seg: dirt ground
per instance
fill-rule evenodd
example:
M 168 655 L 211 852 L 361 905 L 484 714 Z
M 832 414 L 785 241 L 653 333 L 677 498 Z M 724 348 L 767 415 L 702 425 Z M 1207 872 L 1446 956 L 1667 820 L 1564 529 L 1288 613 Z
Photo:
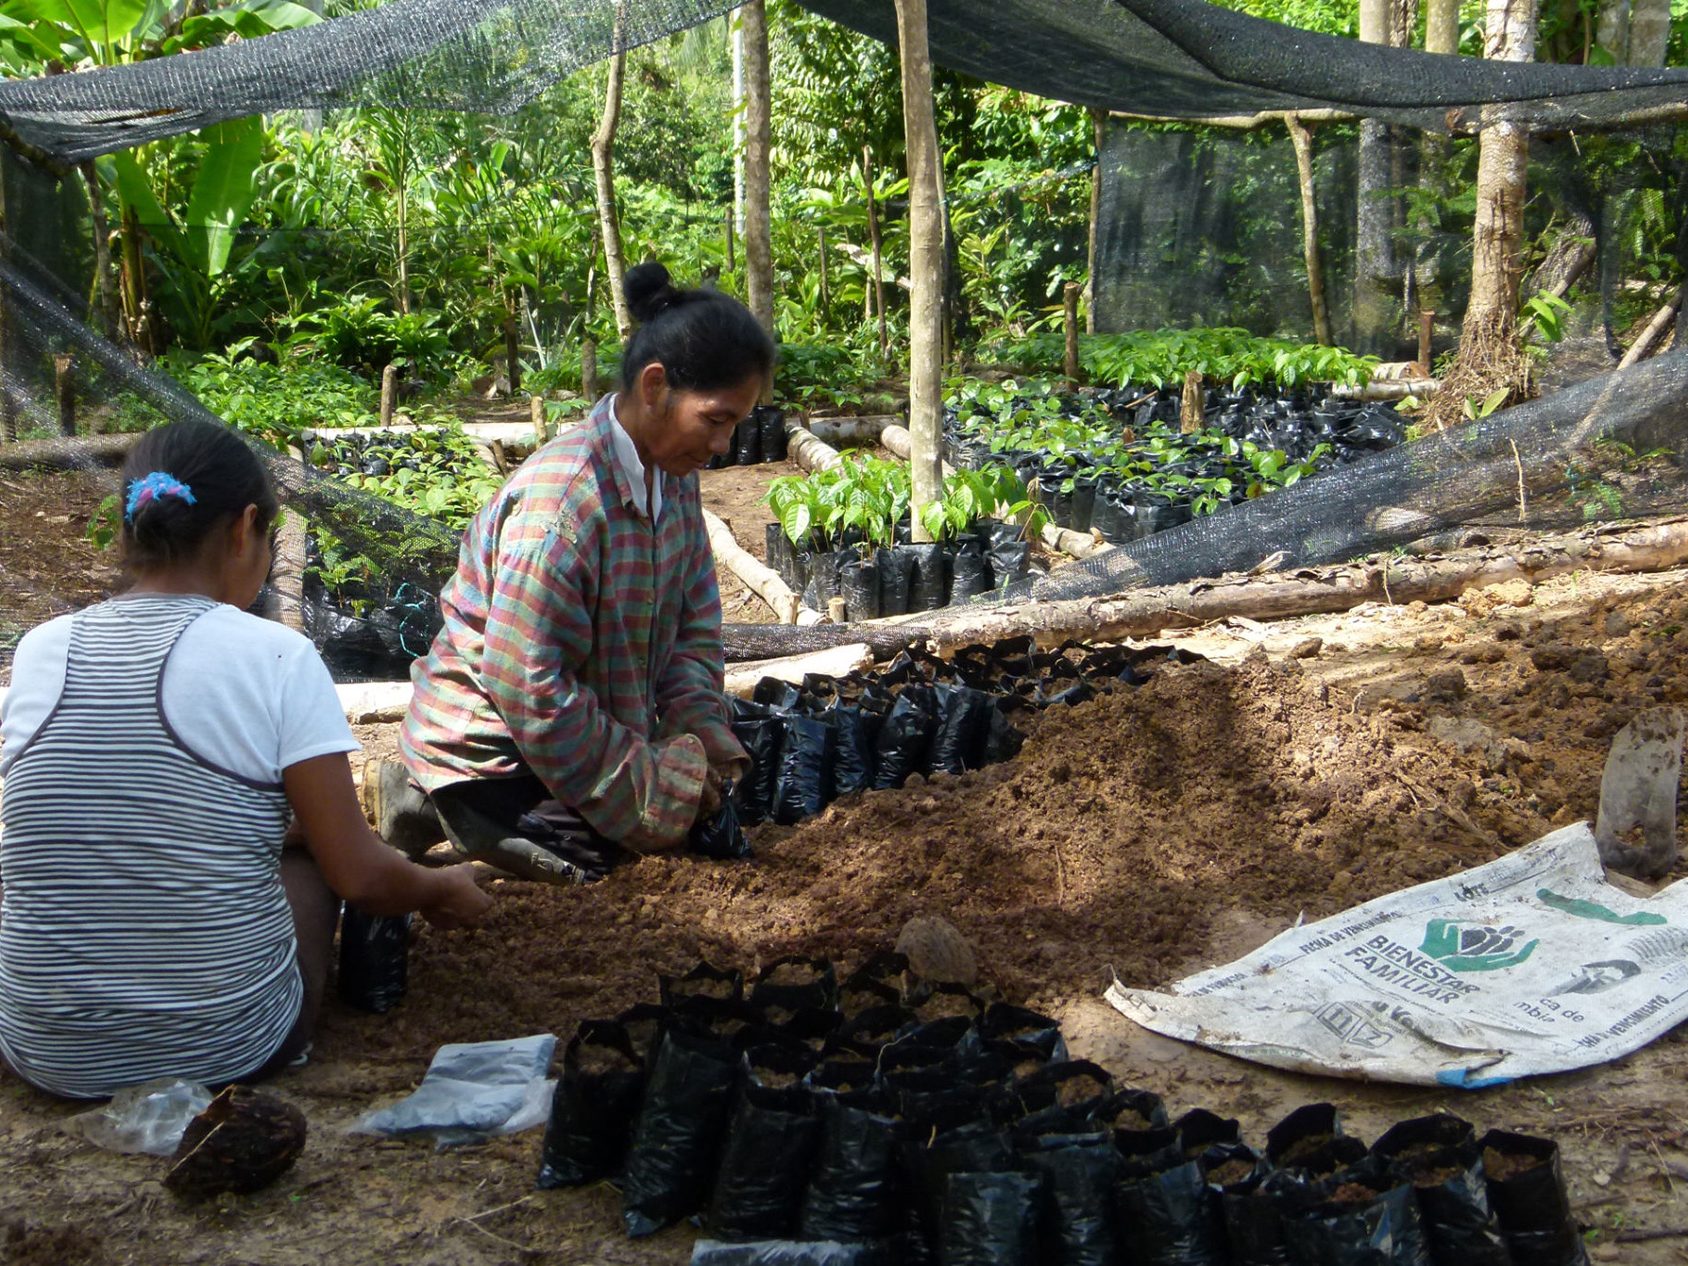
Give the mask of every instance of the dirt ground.
M 109 594 L 119 578 L 112 556 L 97 549 L 83 533 L 105 497 L 117 490 L 117 478 L 103 470 L 52 472 L 0 472 L 0 612 L 0 663 L 9 663 L 10 649 L 20 635 L 36 624 L 95 602 Z
M 847 965 L 890 943 L 907 917 L 942 912 L 973 941 L 992 992 L 1057 1014 L 1075 1053 L 1164 1096 L 1174 1113 L 1199 1105 L 1238 1117 L 1252 1140 L 1295 1105 L 1329 1099 L 1367 1141 L 1396 1119 L 1437 1110 L 1561 1140 L 1573 1202 L 1601 1260 L 1658 1265 L 1688 1261 L 1687 1043 L 1681 1030 L 1612 1065 L 1477 1093 L 1368 1085 L 1269 1071 L 1139 1031 L 1100 1000 L 1110 976 L 1152 987 L 1249 950 L 1301 916 L 1313 920 L 1391 890 L 1481 863 L 1593 812 L 1610 735 L 1640 707 L 1688 701 L 1688 571 L 1643 577 L 1573 576 L 1479 592 L 1459 604 L 1388 606 L 1267 626 L 1241 620 L 1164 639 L 1208 655 L 1210 663 L 1162 668 L 1146 687 L 1041 717 L 1015 762 L 848 799 L 796 828 L 757 828 L 752 863 L 649 857 L 579 891 L 492 880 L 498 903 L 482 928 L 446 934 L 422 927 L 412 948 L 410 997 L 385 1018 L 330 1005 L 309 1064 L 273 1084 L 307 1114 L 312 1137 L 297 1166 L 262 1194 L 185 1207 L 161 1190 L 164 1161 L 102 1153 L 59 1129 L 76 1108 L 0 1080 L 0 1262 L 179 1265 L 685 1263 L 696 1231 L 681 1227 L 638 1243 L 623 1237 L 613 1190 L 535 1192 L 539 1132 L 441 1153 L 422 1141 L 383 1141 L 347 1132 L 359 1115 L 412 1089 L 440 1043 L 555 1032 L 656 996 L 656 977 L 706 959 L 745 968 L 789 952 L 829 955 Z M 0 536 L 0 563 L 72 606 L 101 585 L 90 555 L 33 556 Z M 710 473 L 706 499 L 760 553 L 761 490 L 774 466 Z M 70 485 L 41 497 L 42 515 L 82 514 Z M 391 749 L 390 728 L 360 732 L 372 754 Z

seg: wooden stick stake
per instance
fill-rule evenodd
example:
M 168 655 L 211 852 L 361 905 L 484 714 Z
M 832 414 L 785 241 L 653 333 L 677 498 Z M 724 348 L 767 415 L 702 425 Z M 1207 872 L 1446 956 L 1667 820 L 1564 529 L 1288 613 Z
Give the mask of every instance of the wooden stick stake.
M 386 429 L 392 426 L 395 408 L 398 370 L 395 364 L 389 363 L 382 371 L 380 394 L 379 417 L 381 428 Z
M 54 355 L 55 377 L 55 394 L 59 427 L 62 436 L 73 438 L 76 434 L 76 397 L 73 373 L 73 356 L 68 353 L 59 353 Z
M 1203 405 L 1203 379 L 1200 371 L 1192 370 L 1186 374 L 1183 386 L 1180 414 L 1180 429 L 1182 434 L 1190 434 L 1201 430 L 1205 421 L 1205 413 Z
M 1077 282 L 1067 282 L 1063 289 L 1063 325 L 1065 338 L 1064 371 L 1070 382 L 1077 384 L 1081 381 L 1079 357 L 1077 310 L 1082 287 Z
M 530 397 L 530 418 L 534 433 L 536 447 L 545 443 L 553 436 L 547 417 L 547 413 L 543 396 L 536 394 Z

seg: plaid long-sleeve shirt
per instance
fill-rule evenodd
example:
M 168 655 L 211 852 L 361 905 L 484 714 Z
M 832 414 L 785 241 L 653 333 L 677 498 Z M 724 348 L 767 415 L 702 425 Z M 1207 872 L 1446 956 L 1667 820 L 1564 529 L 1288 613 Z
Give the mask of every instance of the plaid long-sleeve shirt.
M 695 817 L 708 767 L 745 759 L 731 732 L 725 700 L 718 587 L 696 477 L 666 480 L 657 522 L 650 523 L 613 448 L 616 423 L 607 396 L 584 423 L 544 446 L 513 475 L 465 533 L 458 570 L 439 595 L 444 624 L 429 653 L 411 670 L 415 693 L 400 738 L 401 754 L 414 777 L 428 791 L 468 779 L 510 777 L 530 771 L 604 836 L 638 846 L 665 845 L 681 839 Z

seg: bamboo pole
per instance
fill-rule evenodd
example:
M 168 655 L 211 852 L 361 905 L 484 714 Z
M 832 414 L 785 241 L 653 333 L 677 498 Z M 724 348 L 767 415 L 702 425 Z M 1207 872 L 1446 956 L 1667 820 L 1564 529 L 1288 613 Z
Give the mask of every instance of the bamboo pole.
M 909 317 L 910 354 L 909 411 L 912 530 L 914 541 L 930 541 L 921 512 L 942 497 L 941 451 L 944 255 L 943 177 L 936 128 L 925 0 L 896 0 L 909 195 L 911 295 Z
M 744 549 L 737 541 L 729 524 L 706 508 L 703 513 L 709 542 L 717 564 L 725 567 L 765 603 L 783 625 L 797 624 L 801 604 L 799 598 L 778 574 Z

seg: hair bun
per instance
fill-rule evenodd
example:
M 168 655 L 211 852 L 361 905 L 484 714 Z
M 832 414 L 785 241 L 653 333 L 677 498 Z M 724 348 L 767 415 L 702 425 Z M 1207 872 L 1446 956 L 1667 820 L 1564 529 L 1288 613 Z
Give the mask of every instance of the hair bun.
M 650 261 L 638 265 L 629 271 L 624 279 L 623 290 L 630 312 L 642 324 L 657 318 L 660 313 L 680 299 L 681 293 L 671 282 L 669 271 L 660 262 Z

